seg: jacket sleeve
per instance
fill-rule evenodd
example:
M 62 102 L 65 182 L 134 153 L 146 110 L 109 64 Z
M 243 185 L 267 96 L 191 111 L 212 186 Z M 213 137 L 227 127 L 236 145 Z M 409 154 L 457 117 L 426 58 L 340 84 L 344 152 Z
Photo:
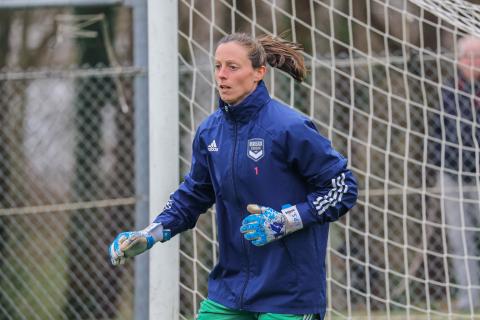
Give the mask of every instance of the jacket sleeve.
M 305 202 L 296 204 L 304 226 L 310 225 L 314 223 L 323 223 L 336 221 L 355 205 L 357 198 L 357 183 L 352 173 L 347 167 L 347 160 L 332 147 L 331 142 L 319 133 L 312 122 L 306 119 L 301 123 L 294 124 L 288 131 L 286 139 L 288 163 L 304 177 L 310 186 L 310 191 Z
M 200 147 L 199 131 L 196 132 L 192 147 L 192 159 L 190 171 L 186 176 L 184 180 L 176 191 L 171 194 L 169 200 L 160 214 L 155 218 L 154 222 L 161 223 L 166 229 L 170 229 L 172 237 L 178 233 L 194 227 L 198 219 L 199 215 L 207 211 L 215 203 L 215 195 L 211 180 L 206 158 L 205 149 Z

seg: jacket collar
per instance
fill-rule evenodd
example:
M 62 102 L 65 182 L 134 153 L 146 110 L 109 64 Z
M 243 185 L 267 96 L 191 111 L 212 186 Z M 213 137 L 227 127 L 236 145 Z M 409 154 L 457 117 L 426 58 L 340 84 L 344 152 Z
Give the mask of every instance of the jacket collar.
M 219 107 L 222 111 L 224 115 L 228 118 L 238 121 L 247 121 L 251 119 L 266 103 L 270 101 L 270 97 L 267 89 L 262 79 L 258 84 L 255 90 L 242 101 L 238 105 L 230 106 L 224 102 L 220 97 L 219 100 Z
M 471 93 L 475 93 L 477 97 L 478 95 L 479 97 L 480 85 L 480 80 L 477 79 L 472 82 L 472 80 L 468 79 L 459 71 L 458 74 L 458 89 L 464 92 Z M 472 87 L 473 84 L 473 89 Z

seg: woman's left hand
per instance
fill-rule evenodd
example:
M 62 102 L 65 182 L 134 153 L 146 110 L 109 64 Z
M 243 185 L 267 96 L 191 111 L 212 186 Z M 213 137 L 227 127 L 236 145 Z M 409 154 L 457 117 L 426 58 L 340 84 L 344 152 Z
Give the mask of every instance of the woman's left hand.
M 255 204 L 248 204 L 247 209 L 251 214 L 243 220 L 240 230 L 244 235 L 244 239 L 251 241 L 254 246 L 261 246 L 273 241 L 281 238 L 293 232 L 303 228 L 303 224 L 299 214 L 295 206 L 288 206 L 280 211 L 277 211 L 271 208 L 257 205 Z

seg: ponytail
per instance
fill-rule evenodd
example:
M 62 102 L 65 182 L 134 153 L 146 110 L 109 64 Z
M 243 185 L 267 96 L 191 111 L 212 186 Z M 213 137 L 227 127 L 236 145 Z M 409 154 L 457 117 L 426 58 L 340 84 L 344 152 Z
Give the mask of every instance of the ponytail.
M 269 35 L 264 35 L 257 39 L 264 49 L 267 57 L 266 59 L 269 65 L 275 68 L 281 69 L 290 75 L 296 80 L 300 82 L 305 78 L 307 71 L 305 66 L 304 59 L 301 53 L 303 49 L 300 44 L 288 41 L 281 38 L 276 38 Z
M 272 67 L 277 68 L 286 72 L 296 80 L 300 82 L 304 80 L 307 72 L 302 54 L 303 49 L 301 45 L 293 42 L 290 42 L 281 38 L 275 37 L 268 35 L 264 35 L 254 40 L 250 35 L 243 33 L 233 33 L 222 38 L 218 43 L 218 45 L 234 41 L 238 43 L 247 49 L 249 53 L 249 58 L 254 69 L 268 64 Z

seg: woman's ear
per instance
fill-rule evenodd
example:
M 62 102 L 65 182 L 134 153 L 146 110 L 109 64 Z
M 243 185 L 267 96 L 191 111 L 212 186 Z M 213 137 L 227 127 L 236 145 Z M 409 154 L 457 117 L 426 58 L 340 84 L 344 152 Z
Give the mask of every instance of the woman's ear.
M 256 83 L 263 79 L 265 75 L 266 71 L 266 66 L 260 66 L 254 70 L 254 82 Z

